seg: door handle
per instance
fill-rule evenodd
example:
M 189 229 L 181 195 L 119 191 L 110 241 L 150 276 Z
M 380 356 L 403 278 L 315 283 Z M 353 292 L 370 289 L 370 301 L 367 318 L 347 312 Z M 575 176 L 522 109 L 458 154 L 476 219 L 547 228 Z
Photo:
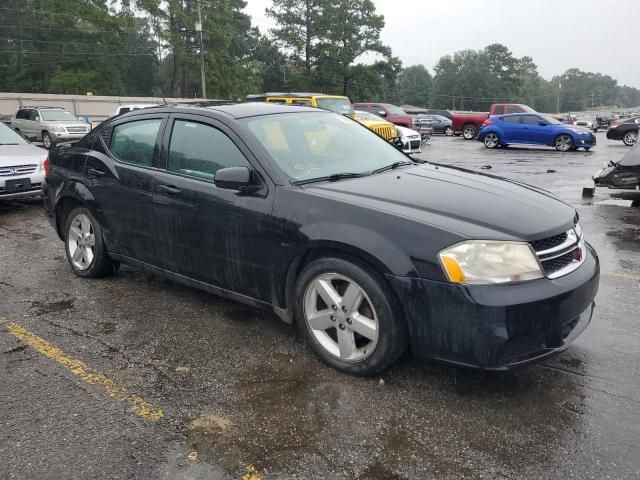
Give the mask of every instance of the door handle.
M 181 193 L 181 189 L 172 185 L 158 185 L 158 190 L 159 190 L 166 193 L 174 195 Z
M 102 171 L 97 169 L 90 168 L 87 172 L 90 175 L 97 177 L 101 177 L 105 176 L 105 172 Z

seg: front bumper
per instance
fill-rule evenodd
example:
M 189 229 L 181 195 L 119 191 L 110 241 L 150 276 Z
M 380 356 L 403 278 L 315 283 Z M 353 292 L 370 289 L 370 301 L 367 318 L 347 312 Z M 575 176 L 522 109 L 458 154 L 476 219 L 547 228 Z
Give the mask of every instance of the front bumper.
M 20 175 L 0 178 L 0 200 L 23 198 L 37 197 L 41 195 L 42 185 L 44 178 L 44 174 L 41 172 L 35 172 L 22 176 Z M 13 181 L 18 180 L 19 182 L 23 179 L 28 181 L 25 186 L 17 189 L 13 188 L 7 188 L 7 181 Z
M 586 261 L 572 273 L 556 279 L 543 279 L 519 284 L 480 286 L 462 286 L 414 278 L 387 276 L 400 300 L 409 326 L 413 353 L 420 357 L 436 359 L 456 364 L 491 370 L 507 370 L 538 362 L 564 351 L 590 322 L 599 281 L 599 262 L 594 250 L 588 245 Z

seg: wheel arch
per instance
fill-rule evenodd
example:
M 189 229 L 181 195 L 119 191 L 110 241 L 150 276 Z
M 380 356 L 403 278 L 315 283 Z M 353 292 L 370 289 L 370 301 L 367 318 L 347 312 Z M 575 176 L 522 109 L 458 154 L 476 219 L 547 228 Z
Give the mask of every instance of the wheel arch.
M 87 207 L 102 226 L 106 227 L 105 219 L 101 211 L 98 207 L 94 196 L 86 185 L 78 181 L 73 180 L 69 180 L 62 185 L 56 197 L 54 206 L 56 229 L 59 237 L 64 241 L 64 227 L 68 214 L 75 208 L 81 206 Z

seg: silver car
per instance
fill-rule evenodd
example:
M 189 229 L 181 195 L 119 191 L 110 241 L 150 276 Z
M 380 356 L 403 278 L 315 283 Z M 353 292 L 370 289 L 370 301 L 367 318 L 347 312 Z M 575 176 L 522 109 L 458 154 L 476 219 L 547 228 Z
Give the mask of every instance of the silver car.
M 46 148 L 50 148 L 57 143 L 61 142 L 78 140 L 82 138 L 91 130 L 91 126 L 82 122 L 71 113 L 63 108 L 47 107 L 21 107 L 12 121 L 12 127 L 29 139 L 42 142 Z
M 39 196 L 41 192 L 41 187 L 44 180 L 45 161 L 48 155 L 47 151 L 32 144 L 5 124 L 0 123 L 0 200 Z

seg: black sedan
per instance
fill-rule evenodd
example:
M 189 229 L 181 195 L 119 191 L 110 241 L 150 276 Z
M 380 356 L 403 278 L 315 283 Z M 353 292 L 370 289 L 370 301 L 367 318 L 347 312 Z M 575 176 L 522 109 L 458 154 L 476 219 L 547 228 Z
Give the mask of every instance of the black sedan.
M 640 123 L 640 115 L 623 120 L 617 121 L 610 126 L 607 132 L 607 138 L 613 140 L 621 140 L 626 146 L 633 146 L 637 141 Z
M 505 369 L 529 364 L 563 351 L 590 322 L 599 278 L 598 257 L 584 239 L 575 210 L 544 191 L 487 175 L 416 161 L 350 118 L 312 108 L 255 103 L 212 107 L 165 106 L 136 111 L 108 120 L 75 145 L 52 149 L 46 171 L 44 206 L 65 247 L 72 270 L 81 277 L 97 277 L 115 273 L 122 262 L 256 307 L 270 309 L 287 322 L 296 322 L 308 343 L 325 362 L 348 373 L 371 375 L 392 364 L 409 346 L 416 355 L 487 369 Z
M 428 115 L 424 116 L 424 118 L 430 119 L 432 123 L 433 127 L 433 134 L 444 134 L 448 136 L 453 136 L 454 132 L 452 126 L 452 121 L 444 116 L 438 115 Z

